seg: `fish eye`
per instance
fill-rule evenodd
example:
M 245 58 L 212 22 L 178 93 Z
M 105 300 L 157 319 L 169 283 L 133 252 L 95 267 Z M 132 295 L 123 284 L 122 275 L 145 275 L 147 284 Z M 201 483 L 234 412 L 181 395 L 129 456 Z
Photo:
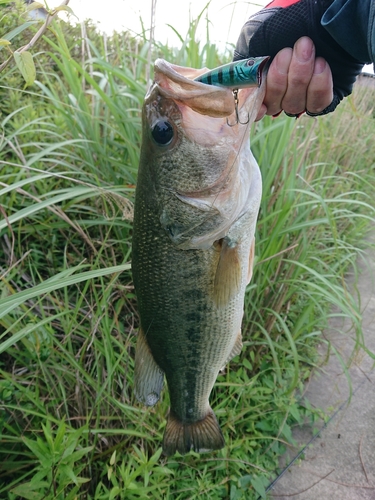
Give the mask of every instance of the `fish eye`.
M 249 59 L 246 64 L 248 66 L 252 66 L 254 65 L 254 61 L 253 59 Z
M 152 136 L 156 143 L 160 145 L 166 146 L 171 142 L 173 138 L 174 132 L 172 125 L 168 121 L 164 120 L 158 120 L 154 125 L 151 131 Z

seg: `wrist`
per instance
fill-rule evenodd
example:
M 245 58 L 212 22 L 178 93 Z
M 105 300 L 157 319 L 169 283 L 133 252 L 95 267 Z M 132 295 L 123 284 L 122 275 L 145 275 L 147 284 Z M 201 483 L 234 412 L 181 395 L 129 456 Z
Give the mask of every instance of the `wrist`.
M 371 62 L 372 60 L 368 39 L 369 29 L 371 0 L 334 0 L 326 11 L 322 16 L 321 23 L 324 28 L 341 47 L 356 60 L 362 62 L 363 64 Z M 352 25 L 353 29 L 349 29 Z

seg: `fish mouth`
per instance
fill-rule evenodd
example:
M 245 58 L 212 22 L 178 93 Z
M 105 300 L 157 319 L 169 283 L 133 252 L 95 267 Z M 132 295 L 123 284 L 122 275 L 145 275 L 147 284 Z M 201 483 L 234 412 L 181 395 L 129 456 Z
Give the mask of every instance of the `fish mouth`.
M 172 99 L 178 103 L 186 106 L 203 115 L 207 115 L 211 117 L 229 117 L 234 111 L 234 101 L 231 89 L 211 86 L 194 80 L 193 79 L 207 71 L 207 68 L 197 69 L 178 66 L 170 63 L 162 59 L 156 59 L 154 67 L 154 83 L 147 94 L 146 99 L 150 96 L 156 85 L 156 87 L 161 96 Z
M 263 92 L 255 92 L 259 87 L 247 87 L 238 89 L 238 100 L 236 104 L 233 92 L 231 88 L 215 86 L 193 80 L 209 70 L 205 68 L 199 69 L 179 66 L 168 62 L 163 59 L 156 59 L 154 67 L 154 82 L 146 97 L 152 98 L 151 93 L 156 90 L 161 96 L 175 100 L 183 116 L 188 114 L 188 108 L 206 117 L 222 118 L 231 123 L 236 122 L 236 111 L 246 112 L 249 117 L 249 122 L 253 121 L 252 110 L 258 107 L 258 99 L 250 98 L 252 94 L 263 95 Z M 270 58 L 266 56 L 257 58 L 258 69 L 257 76 L 260 87 L 265 87 L 265 76 Z M 205 130 L 208 126 L 204 125 Z
M 207 68 L 198 69 L 176 65 L 171 63 L 163 59 L 159 58 L 154 63 L 155 76 L 159 74 L 164 75 L 169 78 L 173 81 L 177 83 L 178 82 L 185 84 L 187 80 L 191 85 L 191 89 L 198 88 L 202 88 L 202 83 L 194 81 L 194 79 L 207 71 Z
M 162 75 L 168 78 L 177 84 L 179 83 L 184 86 L 189 85 L 192 91 L 203 92 L 207 85 L 207 84 L 194 80 L 198 77 L 210 71 L 208 68 L 194 69 L 196 68 L 184 67 L 170 63 L 163 59 L 160 58 L 155 61 L 154 68 L 156 77 Z M 260 86 L 262 82 L 262 75 L 266 72 L 267 66 L 270 60 L 270 56 L 260 56 L 253 59 L 257 68 L 257 76 L 258 86 Z M 216 88 L 216 86 L 208 85 L 209 89 Z M 220 87 L 226 91 L 229 88 Z M 155 78 L 156 83 L 159 78 Z

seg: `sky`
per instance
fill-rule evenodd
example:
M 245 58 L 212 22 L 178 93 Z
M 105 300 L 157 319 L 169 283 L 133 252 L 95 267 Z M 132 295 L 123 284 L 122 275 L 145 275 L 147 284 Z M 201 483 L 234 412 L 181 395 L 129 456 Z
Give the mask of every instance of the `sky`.
M 69 5 L 80 19 L 91 18 L 97 22 L 101 30 L 108 32 L 114 29 L 118 31 L 128 29 L 137 33 L 141 30 L 140 17 L 142 17 L 145 27 L 149 28 L 151 19 L 151 0 L 104 0 L 100 1 L 88 0 L 70 0 Z M 221 46 L 228 42 L 235 44 L 242 26 L 251 14 L 262 8 L 269 0 L 242 1 L 238 0 L 211 0 L 208 10 L 208 14 L 210 21 L 210 38 L 215 42 L 220 42 Z M 171 25 L 184 37 L 188 30 L 189 20 L 197 17 L 206 5 L 206 0 L 196 0 L 184 1 L 174 0 L 156 0 L 155 39 L 161 42 L 169 42 L 174 45 L 180 43 L 173 30 L 166 25 Z M 201 37 L 205 40 L 205 21 L 201 19 Z
M 136 34 L 141 31 L 140 16 L 146 28 L 150 28 L 151 16 L 151 0 L 70 0 L 69 5 L 80 21 L 89 17 L 99 26 L 100 30 L 110 33 L 114 30 L 120 31 L 129 30 Z M 217 43 L 220 48 L 224 48 L 226 43 L 235 44 L 239 35 L 241 28 L 250 15 L 264 7 L 271 0 L 210 0 L 208 10 L 208 17 L 210 21 L 210 41 Z M 183 38 L 187 32 L 189 25 L 189 19 L 195 19 L 201 12 L 206 4 L 205 0 L 156 0 L 155 33 L 155 39 L 164 43 L 168 42 L 172 45 L 179 46 L 180 41 L 168 24 L 172 25 Z M 205 40 L 206 23 L 203 18 L 200 23 L 200 30 L 198 36 Z M 373 74 L 373 65 L 367 65 L 363 70 Z

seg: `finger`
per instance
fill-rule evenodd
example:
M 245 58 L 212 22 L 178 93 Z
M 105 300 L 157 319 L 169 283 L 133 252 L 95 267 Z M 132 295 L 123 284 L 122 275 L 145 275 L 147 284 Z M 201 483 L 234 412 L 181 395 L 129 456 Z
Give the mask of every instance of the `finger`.
M 267 82 L 266 93 L 264 103 L 267 109 L 267 115 L 277 115 L 282 109 L 281 104 L 288 87 L 288 72 L 292 57 L 293 52 L 291 48 L 284 48 L 276 55 L 269 68 L 267 76 Z
M 327 62 L 323 58 L 319 57 L 315 60 L 314 72 L 307 91 L 306 108 L 310 113 L 316 114 L 321 112 L 328 106 L 330 105 L 333 99 L 333 82 L 331 70 Z
M 311 39 L 307 37 L 303 37 L 298 40 L 294 46 L 288 74 L 288 84 L 286 93 L 281 104 L 283 110 L 291 114 L 298 114 L 304 112 L 306 108 L 307 92 L 308 87 L 313 74 L 315 61 L 315 48 Z
M 262 104 L 259 110 L 256 118 L 255 121 L 258 121 L 262 119 L 265 115 L 267 111 L 266 105 Z

